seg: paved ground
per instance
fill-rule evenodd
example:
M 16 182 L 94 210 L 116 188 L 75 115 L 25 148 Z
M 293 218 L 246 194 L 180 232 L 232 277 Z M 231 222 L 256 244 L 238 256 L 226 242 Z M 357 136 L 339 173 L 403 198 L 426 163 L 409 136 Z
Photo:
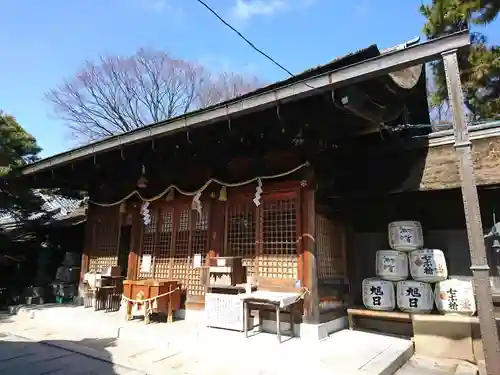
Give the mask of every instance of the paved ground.
M 466 362 L 441 358 L 434 358 L 414 356 L 401 368 L 394 375 L 476 375 L 477 371 L 477 367 Z
M 147 325 L 140 321 L 127 322 L 123 317 L 123 312 L 115 313 L 96 312 L 76 306 L 46 305 L 41 307 L 20 309 L 16 315 L 0 317 L 0 332 L 39 342 L 48 341 L 64 350 L 75 351 L 97 359 L 110 360 L 116 365 L 138 370 L 149 375 L 233 375 L 236 368 L 239 375 L 290 375 L 308 372 L 318 375 L 361 375 L 392 374 L 413 354 L 413 346 L 410 340 L 356 331 L 341 330 L 322 342 L 283 337 L 283 343 L 278 343 L 274 334 L 253 332 L 248 339 L 241 333 L 207 328 L 202 319 L 194 317 L 172 323 L 154 323 Z M 224 355 L 223 361 L 211 352 L 212 347 L 222 348 Z M 109 374 L 121 374 L 124 369 L 109 369 Z M 7 373 L 17 374 L 21 372 L 15 371 Z
M 134 371 L 102 361 L 69 351 L 12 335 L 0 334 L 0 374 L 33 375 L 115 375 L 146 375 L 145 373 Z

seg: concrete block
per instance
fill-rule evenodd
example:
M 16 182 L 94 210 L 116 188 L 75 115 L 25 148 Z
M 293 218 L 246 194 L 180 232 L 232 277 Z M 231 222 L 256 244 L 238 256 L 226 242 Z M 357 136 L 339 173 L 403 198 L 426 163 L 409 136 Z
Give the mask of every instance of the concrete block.
M 471 364 L 459 364 L 456 369 L 455 371 L 455 375 L 477 375 L 478 373 L 478 368 L 475 366 Z
M 300 324 L 299 329 L 298 335 L 302 340 L 315 341 L 320 341 L 326 339 L 331 334 L 346 328 L 348 327 L 347 317 L 341 317 L 324 323 L 318 324 L 310 324 L 304 323 Z

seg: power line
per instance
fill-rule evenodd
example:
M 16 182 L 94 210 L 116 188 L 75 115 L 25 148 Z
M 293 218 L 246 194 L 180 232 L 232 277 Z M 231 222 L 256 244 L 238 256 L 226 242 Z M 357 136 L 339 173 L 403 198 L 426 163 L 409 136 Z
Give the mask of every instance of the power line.
M 240 32 L 231 25 L 221 17 L 218 13 L 202 0 L 195 0 L 203 6 L 210 12 L 220 21 L 227 27 L 237 34 L 243 40 L 253 49 L 269 60 L 273 63 L 292 77 L 296 77 L 293 73 L 287 69 L 262 50 L 257 47 L 247 38 Z

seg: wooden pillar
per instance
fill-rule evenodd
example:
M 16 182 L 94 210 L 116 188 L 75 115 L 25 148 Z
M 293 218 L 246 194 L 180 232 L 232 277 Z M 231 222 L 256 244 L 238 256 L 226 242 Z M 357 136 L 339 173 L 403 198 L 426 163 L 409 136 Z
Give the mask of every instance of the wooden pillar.
M 86 211 L 86 218 L 84 234 L 84 243 L 81 260 L 80 276 L 78 288 L 78 296 L 81 301 L 83 301 L 85 291 L 84 284 L 84 279 L 85 275 L 89 270 L 90 257 L 94 244 L 94 233 L 93 216 L 94 210 L 92 210 L 92 206 L 89 202 Z
M 304 311 L 303 318 L 304 322 L 315 324 L 319 323 L 319 302 L 318 281 L 315 234 L 315 190 L 309 187 L 304 187 L 301 191 L 302 237 L 302 251 L 300 255 L 301 259 L 302 271 L 301 284 L 310 291 L 306 295 L 304 301 Z
M 471 263 L 471 270 L 473 275 L 474 289 L 477 301 L 479 322 L 484 351 L 486 370 L 489 375 L 500 374 L 500 347 L 496 322 L 494 313 L 489 276 L 490 275 L 484 240 L 479 202 L 474 172 L 474 167 L 471 154 L 472 145 L 470 141 L 468 131 L 464 108 L 464 101 L 456 50 L 452 50 L 443 54 L 443 60 L 448 92 L 449 105 L 452 111 L 453 117 L 455 141 L 455 147 L 458 158 L 465 217 L 469 243 Z
M 226 211 L 226 201 L 219 201 L 217 197 L 212 201 L 211 205 L 209 223 L 209 251 L 213 251 L 218 256 L 224 254 L 225 239 Z
M 82 254 L 81 265 L 80 280 L 82 281 L 85 275 L 89 270 L 90 255 L 94 246 L 94 222 L 95 208 L 89 202 L 86 211 L 86 218 L 84 236 L 84 245 Z
M 132 223 L 130 245 L 129 255 L 128 259 L 127 276 L 127 280 L 135 280 L 137 275 L 141 242 L 141 225 L 142 227 L 140 212 L 140 203 L 135 203 L 131 210 L 132 218 Z

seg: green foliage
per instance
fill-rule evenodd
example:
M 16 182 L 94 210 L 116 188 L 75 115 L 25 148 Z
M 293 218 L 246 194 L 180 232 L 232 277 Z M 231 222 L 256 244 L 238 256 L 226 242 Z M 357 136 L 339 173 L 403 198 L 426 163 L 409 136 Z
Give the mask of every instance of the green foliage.
M 460 51 L 458 57 L 461 70 L 461 77 L 464 90 L 465 103 L 475 120 L 500 118 L 500 47 L 487 45 L 486 36 L 478 32 L 471 33 L 472 45 L 467 51 Z M 427 20 L 423 30 L 427 38 L 431 39 L 479 25 L 486 25 L 494 21 L 500 11 L 500 0 L 433 0 L 431 4 L 421 6 L 420 10 Z M 446 100 L 447 94 L 444 71 L 442 61 L 432 63 L 432 71 L 435 78 L 435 89 L 430 98 L 431 105 L 438 105 Z
M 19 215 L 24 215 L 36 211 L 40 208 L 41 202 L 23 182 L 17 178 L 19 168 L 27 163 L 37 160 L 41 148 L 37 145 L 36 140 L 19 125 L 14 117 L 6 114 L 0 111 L 0 212 L 10 212 Z
M 28 162 L 32 162 L 38 159 L 38 153 L 42 150 L 37 144 L 35 138 L 26 132 L 17 122 L 15 118 L 0 111 L 0 167 L 2 167 L 2 174 L 4 175 L 10 172 L 16 168 Z

